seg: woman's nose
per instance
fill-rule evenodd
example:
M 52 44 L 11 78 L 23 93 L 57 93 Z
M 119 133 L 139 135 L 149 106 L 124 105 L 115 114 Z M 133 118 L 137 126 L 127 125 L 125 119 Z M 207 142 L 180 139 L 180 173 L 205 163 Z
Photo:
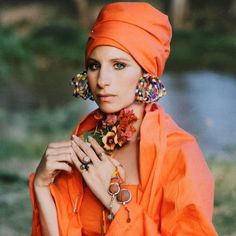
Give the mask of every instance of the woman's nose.
M 108 71 L 104 69 L 100 69 L 98 76 L 97 83 L 98 87 L 103 88 L 110 85 L 111 83 L 111 78 Z

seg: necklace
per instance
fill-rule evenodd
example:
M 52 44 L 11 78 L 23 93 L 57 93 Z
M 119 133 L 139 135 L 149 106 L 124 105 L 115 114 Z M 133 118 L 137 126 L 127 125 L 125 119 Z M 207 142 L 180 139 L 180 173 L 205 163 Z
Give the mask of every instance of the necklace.
M 95 111 L 94 115 L 94 119 L 97 120 L 97 124 L 94 130 L 90 131 L 86 131 L 83 135 L 84 139 L 87 140 L 88 136 L 92 136 L 104 149 L 108 155 L 112 155 L 116 149 L 121 147 L 129 142 L 132 136 L 136 130 L 133 125 L 134 122 L 138 120 L 132 109 L 125 108 L 116 113 L 108 113 L 110 114 L 105 113 L 100 110 Z

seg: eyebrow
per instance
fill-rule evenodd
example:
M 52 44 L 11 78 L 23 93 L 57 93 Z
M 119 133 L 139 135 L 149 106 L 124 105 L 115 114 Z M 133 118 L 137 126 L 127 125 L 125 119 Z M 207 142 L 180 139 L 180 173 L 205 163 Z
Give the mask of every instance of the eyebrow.
M 130 60 L 125 58 L 119 57 L 115 58 L 111 58 L 110 61 L 123 61 L 130 62 Z M 99 62 L 97 59 L 93 58 L 88 58 L 87 61 L 94 61 Z

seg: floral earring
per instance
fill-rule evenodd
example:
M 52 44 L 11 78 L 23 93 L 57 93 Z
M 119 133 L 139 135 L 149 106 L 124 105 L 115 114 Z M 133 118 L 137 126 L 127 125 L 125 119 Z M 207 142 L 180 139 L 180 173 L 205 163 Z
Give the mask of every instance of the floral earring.
M 139 80 L 136 88 L 135 95 L 135 100 L 139 102 L 142 102 L 149 103 L 158 101 L 162 96 L 166 95 L 166 90 L 163 84 L 160 79 L 147 73 L 145 73 Z
M 81 97 L 82 98 L 85 100 L 87 99 L 94 100 L 94 99 L 91 92 L 89 88 L 87 77 L 87 72 L 85 71 L 78 74 L 72 78 L 71 84 L 74 88 L 73 89 L 73 96 L 77 97 Z

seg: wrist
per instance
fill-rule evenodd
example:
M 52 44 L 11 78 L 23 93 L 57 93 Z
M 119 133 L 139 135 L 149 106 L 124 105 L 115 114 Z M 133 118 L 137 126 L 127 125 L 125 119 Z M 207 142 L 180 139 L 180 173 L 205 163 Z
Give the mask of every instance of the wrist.
M 116 215 L 117 211 L 118 212 L 122 205 L 120 204 L 115 200 L 113 203 L 112 209 L 111 210 L 114 215 Z
M 104 204 L 107 209 L 109 212 L 108 218 L 110 222 L 111 221 L 112 221 L 116 214 L 119 210 L 122 205 L 123 204 L 118 203 L 114 195 L 112 198 L 109 194 L 106 197 L 106 203 Z
M 52 182 L 53 181 L 47 180 L 45 180 L 43 181 L 37 178 L 35 178 L 33 184 L 35 189 L 36 188 L 48 188 Z

